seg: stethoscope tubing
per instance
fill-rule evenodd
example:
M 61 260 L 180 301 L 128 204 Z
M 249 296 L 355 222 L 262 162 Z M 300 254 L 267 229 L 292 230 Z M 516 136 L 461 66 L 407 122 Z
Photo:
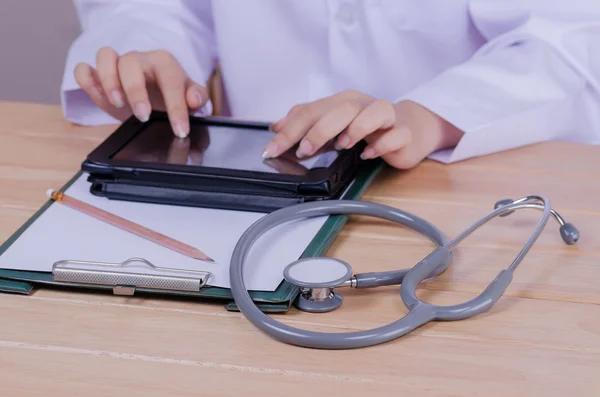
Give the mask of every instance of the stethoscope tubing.
M 452 240 L 427 220 L 390 206 L 368 202 L 345 200 L 305 203 L 281 209 L 265 216 L 249 227 L 239 240 L 233 252 L 230 268 L 230 281 L 233 298 L 242 314 L 256 327 L 273 338 L 282 342 L 302 347 L 322 349 L 350 349 L 372 346 L 396 339 L 434 320 L 448 321 L 468 318 L 488 310 L 501 297 L 512 280 L 512 273 L 541 234 L 551 215 L 561 224 L 561 237 L 570 245 L 578 240 L 580 233 L 570 224 L 565 223 L 551 207 L 548 199 L 537 195 L 527 197 L 501 206 L 466 229 L 459 236 Z M 392 323 L 372 329 L 341 333 L 330 333 L 302 330 L 276 321 L 261 311 L 253 302 L 246 288 L 243 277 L 245 262 L 252 246 L 266 232 L 285 223 L 299 219 L 324 216 L 327 215 L 361 215 L 384 219 L 409 227 L 427 237 L 436 244 L 436 248 L 426 257 L 410 269 L 379 273 L 367 287 L 377 286 L 375 280 L 379 280 L 382 286 L 401 282 L 400 295 L 409 312 L 403 317 Z M 543 214 L 531 236 L 508 269 L 502 270 L 484 291 L 472 300 L 456 305 L 444 307 L 423 302 L 416 297 L 416 289 L 423 280 L 439 275 L 447 269 L 452 259 L 452 249 L 472 233 L 497 216 L 505 216 L 524 208 L 542 210 Z M 357 278 L 357 287 L 360 287 L 361 274 Z M 540 200 L 543 204 L 531 202 Z

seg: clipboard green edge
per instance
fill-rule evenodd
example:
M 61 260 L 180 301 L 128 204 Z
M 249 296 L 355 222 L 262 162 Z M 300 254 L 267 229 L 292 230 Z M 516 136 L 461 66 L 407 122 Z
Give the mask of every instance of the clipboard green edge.
M 95 285 L 59 282 L 54 281 L 50 272 L 36 272 L 4 269 L 0 269 L 0 292 L 26 295 L 30 295 L 38 285 L 43 285 L 48 287 L 89 290 L 107 290 L 112 291 L 112 286 Z M 267 313 L 281 313 L 289 311 L 300 290 L 284 280 L 274 292 L 250 291 L 250 295 L 258 308 Z M 205 300 L 224 300 L 229 302 L 224 307 L 230 311 L 239 311 L 229 289 L 209 286 L 198 292 L 162 291 L 140 288 L 136 288 L 135 296 L 150 296 L 155 299 L 163 296 L 187 298 L 199 298 Z M 301 257 L 311 257 L 324 255 L 347 222 L 348 217 L 341 215 L 330 216 L 303 253 Z M 342 198 L 358 200 L 385 166 L 383 161 L 376 159 L 364 163 L 358 172 L 353 183 Z M 0 256 L 54 203 L 49 200 L 35 213 L 14 233 L 0 247 Z M 79 172 L 59 190 L 65 192 L 83 173 Z

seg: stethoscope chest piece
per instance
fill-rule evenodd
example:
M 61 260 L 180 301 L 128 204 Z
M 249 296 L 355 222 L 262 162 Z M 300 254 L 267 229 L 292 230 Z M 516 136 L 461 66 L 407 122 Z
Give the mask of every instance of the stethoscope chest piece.
M 349 264 L 338 259 L 322 257 L 312 257 L 298 260 L 292 263 L 285 268 L 283 274 L 286 281 L 293 285 L 299 287 L 301 292 L 298 296 L 295 305 L 299 310 L 315 313 L 324 313 L 332 311 L 340 307 L 343 300 L 342 296 L 333 291 L 334 288 L 350 283 L 352 276 L 352 269 Z

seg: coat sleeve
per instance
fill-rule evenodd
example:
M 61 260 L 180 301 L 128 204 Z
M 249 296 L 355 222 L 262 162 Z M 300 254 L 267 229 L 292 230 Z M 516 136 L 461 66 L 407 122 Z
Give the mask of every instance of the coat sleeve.
M 467 62 L 446 71 L 401 99 L 413 100 L 449 121 L 466 133 L 455 148 L 435 153 L 429 158 L 447 163 L 550 140 L 565 140 L 590 144 L 600 143 L 600 0 L 576 0 L 551 2 L 544 0 L 470 0 L 469 8 L 473 23 L 485 40 L 485 45 Z
M 97 50 L 105 46 L 112 47 L 119 55 L 131 51 L 148 51 L 163 49 L 172 53 L 193 80 L 202 83 L 208 80 L 214 69 L 216 58 L 210 0 L 197 0 L 193 2 L 178 0 L 75 0 L 75 5 L 82 32 L 73 43 L 68 52 L 61 89 L 61 96 L 64 118 L 77 124 L 92 125 L 118 122 L 97 107 L 79 87 L 74 77 L 75 66 L 82 61 L 95 67 Z M 208 113 L 212 112 L 210 103 L 202 110 Z

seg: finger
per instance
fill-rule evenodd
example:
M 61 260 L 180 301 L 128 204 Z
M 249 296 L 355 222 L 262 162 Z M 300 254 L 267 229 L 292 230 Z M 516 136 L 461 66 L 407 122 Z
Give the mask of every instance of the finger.
M 186 98 L 186 89 L 188 88 L 189 80 L 186 74 L 172 55 L 164 51 L 158 51 L 151 54 L 151 61 L 154 70 L 154 74 L 164 100 L 166 109 L 174 132 L 178 137 L 185 138 L 189 133 L 189 113 Z
M 369 96 L 359 92 L 352 90 L 345 90 L 334 95 L 320 99 L 314 102 L 317 106 L 325 108 L 325 106 L 333 106 L 334 104 L 349 100 L 354 100 L 367 101 L 371 98 Z M 293 108 L 285 117 L 278 121 L 272 124 L 271 129 L 276 132 L 279 132 L 288 121 L 297 117 L 299 109 L 296 108 L 302 108 L 306 105 L 301 104 Z
M 74 75 L 75 79 L 78 84 L 90 97 L 97 105 L 106 101 L 106 99 L 103 94 L 103 90 L 99 82 L 94 78 L 95 70 L 89 65 L 84 63 L 80 63 L 76 65 L 74 71 Z
M 350 124 L 345 132 L 341 134 L 336 143 L 336 149 L 340 150 L 350 148 L 370 134 L 376 131 L 393 127 L 396 121 L 396 113 L 393 104 L 384 100 L 378 100 L 373 102 L 362 111 Z
M 265 149 L 264 158 L 274 158 L 284 153 L 298 143 L 308 130 L 322 115 L 325 112 L 326 106 L 322 105 L 322 102 L 317 101 L 310 103 L 302 104 L 294 106 L 282 121 L 273 125 L 272 129 L 277 133 Z
M 401 127 L 399 128 L 394 128 L 387 130 L 380 130 L 378 133 L 368 136 L 367 140 L 368 144 L 361 154 L 361 158 L 365 160 L 388 155 L 388 154 L 396 152 L 406 147 L 411 143 L 412 137 L 412 132 L 407 128 Z
M 310 103 L 294 106 L 288 114 L 281 120 L 275 123 L 271 126 L 271 130 L 277 132 L 276 136 L 267 146 L 263 155 L 264 158 L 270 158 L 278 156 L 285 152 L 298 143 L 313 125 L 335 106 L 340 103 L 350 101 L 368 102 L 371 98 L 364 94 L 351 90 L 346 90 L 331 96 L 320 99 Z
M 287 161 L 296 162 L 297 163 L 301 161 L 301 159 L 297 157 L 295 152 L 291 151 L 287 151 L 276 157 L 279 159 L 284 159 L 282 160 Z
M 107 96 L 110 103 L 114 106 L 119 109 L 123 108 L 125 105 L 117 66 L 119 57 L 115 50 L 108 47 L 104 47 L 97 52 L 96 67 L 98 76 L 104 91 Z
M 427 153 L 424 153 L 416 148 L 412 145 L 410 145 L 393 152 L 391 152 L 381 156 L 384 161 L 391 166 L 397 169 L 410 169 L 414 167 L 420 163 L 427 155 Z
M 297 105 L 293 107 L 283 119 L 273 124 L 270 129 L 277 133 L 277 134 L 267 146 L 263 155 L 264 158 L 271 158 L 276 157 L 284 153 L 297 144 L 314 124 L 337 103 L 346 99 L 347 97 L 346 93 L 340 93 L 332 96 L 323 98 L 313 102 Z
M 188 86 L 186 90 L 186 97 L 187 103 L 189 108 L 193 110 L 198 110 L 205 106 L 209 99 L 209 94 L 207 88 L 196 83 L 192 81 L 188 81 Z
M 332 139 L 345 130 L 367 105 L 358 100 L 350 100 L 341 103 L 335 107 L 329 112 L 324 115 L 308 132 L 301 142 L 298 149 L 297 156 L 301 158 L 312 155 L 319 150 Z
M 105 95 L 98 76 L 96 70 L 89 65 L 84 63 L 80 63 L 75 67 L 74 74 L 75 79 L 78 84 L 90 97 L 94 103 L 98 107 L 114 118 L 123 121 L 130 116 L 130 112 L 126 109 L 117 109 L 110 103 Z
M 135 52 L 131 52 L 119 57 L 117 67 L 122 87 L 128 102 L 135 115 L 140 121 L 145 122 L 149 119 L 151 110 L 151 105 L 147 88 L 146 79 L 142 57 Z

